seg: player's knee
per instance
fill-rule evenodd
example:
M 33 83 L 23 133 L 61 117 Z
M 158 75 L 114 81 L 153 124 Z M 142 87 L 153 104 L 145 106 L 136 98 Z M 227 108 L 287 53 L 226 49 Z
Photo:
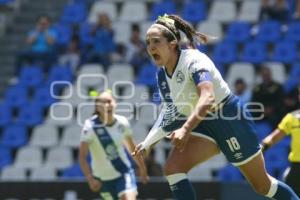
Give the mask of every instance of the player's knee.
M 126 193 L 120 196 L 120 200 L 136 200 L 136 194 L 134 193 Z

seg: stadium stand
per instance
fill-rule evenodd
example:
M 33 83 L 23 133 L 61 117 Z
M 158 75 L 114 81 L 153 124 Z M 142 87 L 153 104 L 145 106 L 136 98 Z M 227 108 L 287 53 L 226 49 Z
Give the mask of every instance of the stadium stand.
M 292 91 L 299 83 L 300 68 L 299 63 L 300 25 L 299 21 L 291 21 L 284 23 L 273 20 L 259 21 L 261 4 L 260 0 L 242 1 L 233 0 L 223 1 L 207 1 L 203 0 L 195 1 L 183 1 L 181 6 L 174 1 L 100 1 L 56 1 L 58 10 L 51 6 L 43 11 L 50 14 L 53 18 L 53 29 L 58 33 L 56 54 L 61 55 L 74 35 L 80 38 L 81 61 L 75 70 L 68 66 L 61 66 L 55 61 L 48 71 L 39 63 L 22 65 L 17 73 L 13 74 L 12 69 L 4 76 L 15 77 L 5 89 L 0 107 L 0 174 L 1 180 L 47 180 L 81 178 L 82 173 L 75 159 L 80 135 L 80 127 L 77 121 L 83 122 L 85 118 L 91 115 L 93 111 L 92 104 L 87 97 L 90 90 L 102 90 L 106 84 L 111 88 L 117 81 L 124 81 L 116 86 L 114 92 L 119 96 L 118 100 L 123 103 L 134 103 L 134 108 L 125 114 L 126 105 L 120 104 L 117 110 L 128 117 L 132 117 L 134 137 L 138 143 L 144 138 L 156 118 L 148 104 L 159 110 L 157 102 L 150 97 L 157 90 L 155 75 L 156 69 L 148 59 L 137 71 L 129 62 L 112 62 L 107 67 L 99 63 L 87 62 L 86 58 L 95 39 L 91 32 L 93 24 L 97 22 L 99 14 L 106 13 L 111 19 L 114 43 L 126 46 L 131 36 L 131 26 L 134 21 L 140 25 L 142 38 L 152 20 L 165 13 L 177 13 L 190 21 L 198 30 L 217 38 L 209 42 L 207 46 L 201 47 L 214 61 L 233 90 L 236 79 L 243 78 L 251 90 L 259 80 L 255 76 L 263 63 L 269 65 L 273 74 L 274 80 L 284 85 L 285 93 Z M 243 179 L 240 173 L 230 165 L 226 165 L 225 157 L 221 155 L 204 165 L 192 171 L 190 175 L 194 180 L 211 180 L 234 181 Z M 271 151 L 266 156 L 268 167 L 273 175 L 280 177 L 287 164 L 287 158 L 288 140 L 283 145 Z M 163 164 L 170 146 L 169 141 L 163 141 L 155 147 L 157 162 Z M 260 140 L 274 128 L 268 121 L 260 121 L 256 124 Z M 132 89 L 125 81 L 133 82 L 136 92 L 129 98 L 125 99 L 123 95 L 129 95 Z M 25 27 L 18 30 L 24 29 L 22 38 L 15 34 L 14 37 L 23 39 L 27 31 L 34 26 L 33 22 Z M 0 64 L 13 68 L 13 63 L 10 59 L 7 63 L 2 63 L 5 59 L 0 55 Z M 11 43 L 5 43 L 0 37 L 0 53 Z M 14 3 L 19 4 L 17 0 L 1 0 L 0 5 Z M 13 44 L 22 43 L 19 39 L 9 39 Z M 121 54 L 114 49 L 110 57 Z M 16 48 L 14 48 L 13 62 L 17 56 Z M 21 11 L 19 18 L 27 13 Z M 59 14 L 52 14 L 54 9 Z M 0 13 L 0 30 L 2 25 Z M 18 6 L 29 6 L 25 3 Z M 4 77 L 1 71 L 0 80 Z M 101 78 L 107 76 L 107 81 Z M 83 105 L 87 105 L 84 112 Z

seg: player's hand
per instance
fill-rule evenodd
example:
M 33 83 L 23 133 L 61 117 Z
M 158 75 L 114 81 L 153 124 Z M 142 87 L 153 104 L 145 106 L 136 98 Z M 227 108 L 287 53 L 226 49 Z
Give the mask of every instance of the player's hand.
M 93 177 L 90 177 L 86 180 L 88 180 L 89 187 L 91 190 L 91 191 L 95 192 L 99 192 L 102 186 L 102 183 L 98 180 Z
M 146 151 L 143 147 L 143 144 L 142 143 L 138 144 L 135 148 L 135 150 L 130 154 L 133 156 L 137 156 L 138 155 L 144 157 L 146 155 Z
M 171 139 L 172 142 L 176 149 L 177 149 L 181 152 L 183 151 L 188 140 L 190 136 L 190 132 L 189 132 L 184 128 L 183 127 L 181 128 L 176 130 L 169 135 L 168 138 Z

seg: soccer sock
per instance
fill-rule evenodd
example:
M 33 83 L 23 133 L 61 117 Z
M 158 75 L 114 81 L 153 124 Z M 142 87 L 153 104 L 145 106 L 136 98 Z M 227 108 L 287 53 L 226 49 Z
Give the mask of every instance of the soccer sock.
M 170 186 L 170 188 L 173 194 L 177 200 L 196 200 L 196 196 L 192 186 L 188 179 L 187 180 L 187 175 L 184 173 L 176 173 L 178 174 L 174 174 L 166 176 Z
M 282 182 L 272 178 L 271 186 L 269 191 L 267 195 L 266 196 L 273 199 L 278 200 L 300 200 L 292 189 L 286 184 Z

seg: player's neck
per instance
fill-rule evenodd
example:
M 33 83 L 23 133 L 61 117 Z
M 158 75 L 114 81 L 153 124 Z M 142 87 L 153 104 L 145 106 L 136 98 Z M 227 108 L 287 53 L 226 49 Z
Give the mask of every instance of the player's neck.
M 105 115 L 99 115 L 100 121 L 105 125 L 110 126 L 114 124 L 115 120 L 114 115 L 112 114 L 107 114 Z
M 173 52 L 175 53 L 171 54 L 169 61 L 165 66 L 167 74 L 171 77 L 174 72 L 176 68 L 176 64 L 177 65 L 180 54 L 180 52 Z

